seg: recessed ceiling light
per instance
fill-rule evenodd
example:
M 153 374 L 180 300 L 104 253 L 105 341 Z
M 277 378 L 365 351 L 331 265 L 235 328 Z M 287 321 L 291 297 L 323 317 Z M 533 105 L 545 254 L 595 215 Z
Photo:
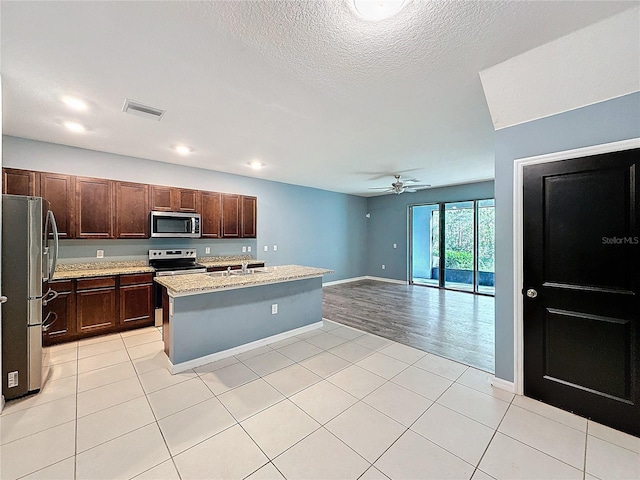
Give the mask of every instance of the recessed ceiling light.
M 82 133 L 86 131 L 86 128 L 82 125 L 76 122 L 67 121 L 62 124 L 67 128 L 67 129 L 75 133 Z
M 82 111 L 87 109 L 88 107 L 87 103 L 80 99 L 75 97 L 69 96 L 63 96 L 61 99 L 63 103 L 64 103 L 69 107 L 75 110 Z
M 264 163 L 257 160 L 253 160 L 255 161 L 248 162 L 247 165 L 256 170 L 263 168 L 265 165 Z
M 194 148 L 184 145 L 176 145 L 172 147 L 178 154 L 183 155 L 187 155 L 193 152 Z
M 379 21 L 390 17 L 399 12 L 405 3 L 405 0 L 353 0 L 356 11 L 364 18 L 371 21 Z

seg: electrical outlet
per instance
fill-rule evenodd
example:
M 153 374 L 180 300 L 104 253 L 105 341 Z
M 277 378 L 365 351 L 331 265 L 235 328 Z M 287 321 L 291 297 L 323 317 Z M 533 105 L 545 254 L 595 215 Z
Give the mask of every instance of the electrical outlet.
M 247 249 L 248 252 L 251 252 L 252 251 L 252 247 L 250 246 L 248 246 Z
M 210 254 L 211 250 L 210 247 L 205 247 L 205 254 Z
M 278 249 L 277 245 L 274 245 L 273 247 L 273 251 L 277 251 Z
M 97 250 L 96 257 L 97 258 L 104 258 L 104 250 Z
M 278 313 L 278 304 L 272 304 L 271 308 L 271 312 L 273 316 L 274 315 Z
M 247 252 L 247 248 L 246 246 L 242 246 L 242 252 L 245 253 Z
M 385 270 L 386 267 L 383 263 L 382 265 L 382 269 Z
M 397 244 L 395 242 L 393 245 L 394 250 L 395 249 L 397 248 Z
M 268 251 L 268 247 L 266 244 L 264 247 L 264 251 L 267 252 Z

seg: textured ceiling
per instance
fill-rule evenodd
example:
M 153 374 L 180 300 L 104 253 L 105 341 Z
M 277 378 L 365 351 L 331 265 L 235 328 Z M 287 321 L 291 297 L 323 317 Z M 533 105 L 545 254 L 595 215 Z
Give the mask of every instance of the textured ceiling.
M 493 179 L 493 128 L 478 74 L 481 70 L 629 8 L 638 2 L 419 1 L 409 0 L 397 16 L 375 23 L 359 19 L 349 0 L 319 1 L 115 2 L 1 2 L 1 67 L 3 91 L 3 130 L 4 134 L 361 195 L 370 195 L 368 188 L 389 185 L 393 179 L 381 175 L 402 172 L 436 186 Z M 125 96 L 168 111 L 160 123 L 120 112 Z M 87 112 L 75 113 L 58 100 L 64 94 L 80 96 L 91 104 Z M 83 135 L 72 134 L 61 126 L 67 120 L 80 121 L 90 129 Z M 169 147 L 182 142 L 195 148 L 194 154 L 182 158 Z M 245 163 L 256 158 L 268 165 L 256 173 Z

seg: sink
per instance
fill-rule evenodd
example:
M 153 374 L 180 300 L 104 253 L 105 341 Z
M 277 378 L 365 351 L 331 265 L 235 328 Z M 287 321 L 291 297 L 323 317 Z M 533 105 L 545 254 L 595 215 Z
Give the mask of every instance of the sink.
M 268 273 L 267 269 L 263 267 L 253 268 L 247 269 L 246 273 L 243 273 L 242 270 L 231 270 L 230 273 L 231 276 L 241 276 L 257 274 Z M 213 277 L 224 277 L 228 276 L 226 271 L 221 271 L 217 272 L 208 273 L 207 275 Z

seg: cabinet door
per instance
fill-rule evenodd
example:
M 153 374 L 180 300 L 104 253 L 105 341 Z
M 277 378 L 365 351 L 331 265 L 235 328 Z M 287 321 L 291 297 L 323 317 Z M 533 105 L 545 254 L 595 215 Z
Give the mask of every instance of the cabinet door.
M 240 196 L 231 194 L 222 194 L 222 238 L 232 238 L 240 236 L 240 220 L 241 216 L 240 207 Z
M 257 197 L 243 196 L 242 199 L 242 217 L 241 224 L 242 228 L 241 232 L 241 236 L 245 238 L 255 238 L 257 231 L 256 227 L 257 223 Z
M 114 210 L 113 199 L 113 186 L 114 182 L 110 180 L 78 177 L 76 179 L 76 238 L 114 238 L 114 229 L 113 214 Z
M 176 189 L 175 196 L 177 198 L 176 211 L 183 212 L 198 212 L 200 205 L 200 192 L 196 190 L 182 189 Z
M 43 331 L 43 345 L 49 345 L 66 341 L 75 335 L 75 299 L 72 280 L 48 282 L 49 287 L 58 293 L 57 297 L 43 306 L 43 319 L 48 323 L 53 321 L 47 331 Z
M 50 202 L 50 206 L 55 216 L 60 239 L 61 238 L 75 238 L 74 217 L 74 199 L 75 195 L 74 186 L 74 176 L 42 172 L 40 174 L 40 195 Z
M 116 231 L 115 233 L 117 238 L 149 238 L 149 185 L 134 183 L 120 182 L 116 182 L 116 214 L 115 219 Z
M 38 195 L 36 178 L 37 176 L 37 172 L 19 169 L 3 168 L 3 179 L 2 192 L 6 194 L 19 195 Z
M 175 189 L 170 187 L 158 186 L 151 186 L 151 210 L 158 211 L 173 211 L 173 206 L 175 202 Z
M 119 321 L 121 326 L 130 326 L 151 325 L 154 323 L 153 294 L 153 285 L 149 284 L 121 286 L 119 291 L 120 311 L 120 316 Z
M 80 279 L 77 281 L 76 298 L 76 329 L 79 334 L 111 330 L 116 327 L 117 317 L 117 307 L 116 298 L 117 292 L 115 286 L 115 277 L 100 277 L 89 279 Z
M 221 194 L 214 192 L 201 192 L 201 236 L 205 238 L 221 238 Z

